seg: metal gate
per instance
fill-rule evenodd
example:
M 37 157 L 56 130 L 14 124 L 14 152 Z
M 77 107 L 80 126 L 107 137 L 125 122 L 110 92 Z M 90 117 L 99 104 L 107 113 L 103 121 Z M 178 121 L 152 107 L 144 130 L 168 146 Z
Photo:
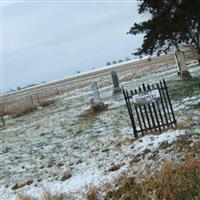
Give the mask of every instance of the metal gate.
M 142 84 L 142 86 L 137 88 L 138 89 L 128 91 L 127 89 L 122 88 L 123 90 L 124 97 L 133 129 L 134 134 L 137 139 L 138 133 L 141 132 L 143 136 L 146 132 L 154 130 L 161 132 L 161 130 L 166 128 L 172 126 L 172 127 L 176 125 L 176 121 L 174 113 L 169 95 L 167 86 L 164 79 L 158 83 L 154 85 L 148 85 Z

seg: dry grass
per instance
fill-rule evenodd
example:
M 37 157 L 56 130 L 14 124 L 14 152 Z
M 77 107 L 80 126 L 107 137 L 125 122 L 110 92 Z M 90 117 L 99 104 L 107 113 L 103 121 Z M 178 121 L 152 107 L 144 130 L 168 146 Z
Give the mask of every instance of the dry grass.
M 54 158 L 50 157 L 49 159 L 48 157 L 47 164 L 48 169 L 49 168 L 54 166 L 55 165 L 55 161 Z
M 64 200 L 64 199 L 63 195 L 60 194 L 56 195 L 52 195 L 49 191 L 45 191 L 43 195 L 43 200 Z
M 3 117 L 5 114 L 4 110 L 2 106 L 0 106 L 0 117 Z
M 39 106 L 44 107 L 46 107 L 50 105 L 55 104 L 56 100 L 57 99 L 47 99 L 39 102 Z
M 13 118 L 15 118 L 26 114 L 33 111 L 37 110 L 38 104 L 32 103 L 32 101 L 23 101 L 25 102 L 21 102 L 8 106 L 4 114 L 1 110 L 0 108 L 0 116 L 3 115 L 7 114 L 11 116 Z M 56 99 L 46 99 L 44 100 L 39 102 L 39 106 L 44 107 L 48 106 L 55 103 L 56 101 Z
M 90 121 L 97 117 L 101 112 L 93 112 L 95 111 L 91 108 L 88 108 L 90 109 L 84 111 L 84 112 L 79 115 L 79 120 L 78 118 L 77 124 L 86 124 Z
M 37 199 L 32 197 L 28 195 L 23 195 L 21 194 L 19 195 L 17 200 L 37 200 Z
M 148 185 L 148 190 L 151 191 L 156 191 L 155 195 L 158 200 L 164 199 L 175 200 L 173 199 L 179 200 L 188 199 L 199 199 L 200 197 L 200 159 L 198 158 L 193 158 L 184 165 L 175 165 L 170 162 L 166 163 L 162 168 L 160 173 L 158 177 L 151 181 Z
M 125 138 L 120 138 L 119 141 L 117 141 L 115 145 L 117 148 L 125 145 L 129 145 L 134 144 L 132 143 L 136 140 L 134 138 L 128 137 L 123 137 Z
M 25 195 L 20 194 L 18 198 L 18 200 L 65 200 L 69 199 L 68 200 L 72 198 L 68 198 L 66 195 L 66 198 L 62 195 L 61 194 L 53 195 L 48 191 L 44 191 L 43 193 L 43 197 L 40 198 L 42 199 L 35 198 L 31 196 Z
M 115 189 L 110 189 L 112 186 L 108 188 L 104 188 L 104 192 L 106 193 L 104 200 L 148 200 L 152 199 L 157 200 L 196 200 L 200 199 L 200 157 L 196 158 L 190 158 L 187 162 L 180 164 L 174 164 L 168 161 L 162 166 L 160 172 L 153 178 L 138 183 L 134 177 L 127 176 L 126 174 L 119 177 L 117 183 Z M 19 200 L 57 200 L 76 199 L 65 195 L 59 195 L 61 194 L 53 195 L 49 191 L 45 191 L 41 199 L 37 199 L 30 196 L 24 195 L 19 195 Z M 99 194 L 103 192 L 102 188 L 90 187 L 85 195 L 83 199 L 90 200 L 98 200 Z
M 177 123 L 176 125 L 176 129 L 181 129 L 190 128 L 192 126 L 193 120 L 191 117 L 189 117 L 183 122 L 185 123 L 181 122 Z
M 122 178 L 118 181 L 118 189 L 112 190 L 107 193 L 105 200 L 111 200 L 109 199 L 116 200 L 147 200 L 151 199 L 158 200 L 164 200 L 162 199 L 169 200 L 195 200 L 200 199 L 200 158 L 191 158 L 189 161 L 183 164 L 174 164 L 170 162 L 165 163 L 162 167 L 160 172 L 152 179 L 142 183 L 136 183 L 135 179 L 130 177 L 126 177 Z
M 98 198 L 98 192 L 96 187 L 90 187 L 87 192 L 86 196 L 86 200 L 97 200 Z
M 53 200 L 53 198 L 50 192 L 46 191 L 45 191 L 43 195 L 44 195 L 44 199 L 47 200 Z
M 3 126 L 5 126 L 4 114 L 5 116 L 6 114 L 4 110 L 4 108 L 1 104 L 0 107 L 0 127 L 2 123 Z
M 16 104 L 12 106 L 10 106 L 7 110 L 7 114 L 11 116 L 13 118 L 15 118 L 21 116 L 25 114 L 33 111 L 37 109 L 37 105 L 33 104 L 30 102 L 25 102 L 27 103 L 22 103 Z

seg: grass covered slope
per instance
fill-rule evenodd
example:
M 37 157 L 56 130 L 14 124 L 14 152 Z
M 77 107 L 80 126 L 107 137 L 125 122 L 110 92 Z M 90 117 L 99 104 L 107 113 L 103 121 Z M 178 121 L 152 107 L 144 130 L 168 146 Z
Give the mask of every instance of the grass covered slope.
M 151 199 L 198 200 L 199 180 L 200 136 L 200 91 L 199 87 L 200 71 L 200 66 L 191 66 L 189 69 L 193 77 L 192 81 L 184 82 L 180 81 L 175 69 L 164 71 L 153 72 L 136 79 L 132 79 L 122 83 L 125 88 L 133 89 L 144 83 L 154 84 L 165 78 L 169 87 L 169 91 L 177 120 L 177 127 L 162 131 L 162 135 L 155 131 L 135 140 L 128 114 L 122 94 L 112 97 L 112 86 L 99 88 L 101 97 L 108 105 L 108 110 L 97 114 L 89 112 L 89 103 L 92 96 L 92 92 L 85 92 L 78 88 L 71 93 L 66 95 L 59 101 L 54 104 L 16 118 L 6 117 L 6 126 L 0 128 L 1 151 L 1 164 L 0 194 L 3 200 L 27 200 L 31 199 L 44 200 L 70 199 L 81 200 L 86 199 L 90 200 L 119 199 Z

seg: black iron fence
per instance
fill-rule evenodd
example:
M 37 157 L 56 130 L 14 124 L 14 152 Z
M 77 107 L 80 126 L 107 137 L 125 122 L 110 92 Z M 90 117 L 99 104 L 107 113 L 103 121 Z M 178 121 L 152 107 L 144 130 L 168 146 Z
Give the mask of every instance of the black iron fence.
M 156 84 L 152 85 L 148 85 L 143 84 L 139 87 L 137 89 L 128 91 L 128 90 L 123 88 L 124 97 L 132 125 L 134 134 L 137 139 L 139 131 L 143 135 L 147 132 L 153 130 L 162 132 L 160 131 L 171 126 L 176 126 L 176 120 L 175 116 L 169 95 L 168 88 L 166 84 L 165 79 Z

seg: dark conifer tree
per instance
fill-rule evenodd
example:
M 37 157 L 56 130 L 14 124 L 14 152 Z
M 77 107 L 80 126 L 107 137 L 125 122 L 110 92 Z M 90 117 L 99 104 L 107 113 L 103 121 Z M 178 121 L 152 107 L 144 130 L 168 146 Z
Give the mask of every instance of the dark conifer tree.
M 145 13 L 150 14 L 150 18 L 147 20 L 140 23 L 135 23 L 130 29 L 128 33 L 133 35 L 140 34 L 144 34 L 144 40 L 142 46 L 133 54 L 138 55 L 143 55 L 141 54 L 151 55 L 154 53 L 160 54 L 162 52 L 168 52 L 169 48 L 174 46 L 178 48 L 179 44 L 184 43 L 189 44 L 194 46 L 198 55 L 198 59 L 200 63 L 200 0 L 139 0 L 137 1 L 140 2 L 138 11 L 140 14 Z

